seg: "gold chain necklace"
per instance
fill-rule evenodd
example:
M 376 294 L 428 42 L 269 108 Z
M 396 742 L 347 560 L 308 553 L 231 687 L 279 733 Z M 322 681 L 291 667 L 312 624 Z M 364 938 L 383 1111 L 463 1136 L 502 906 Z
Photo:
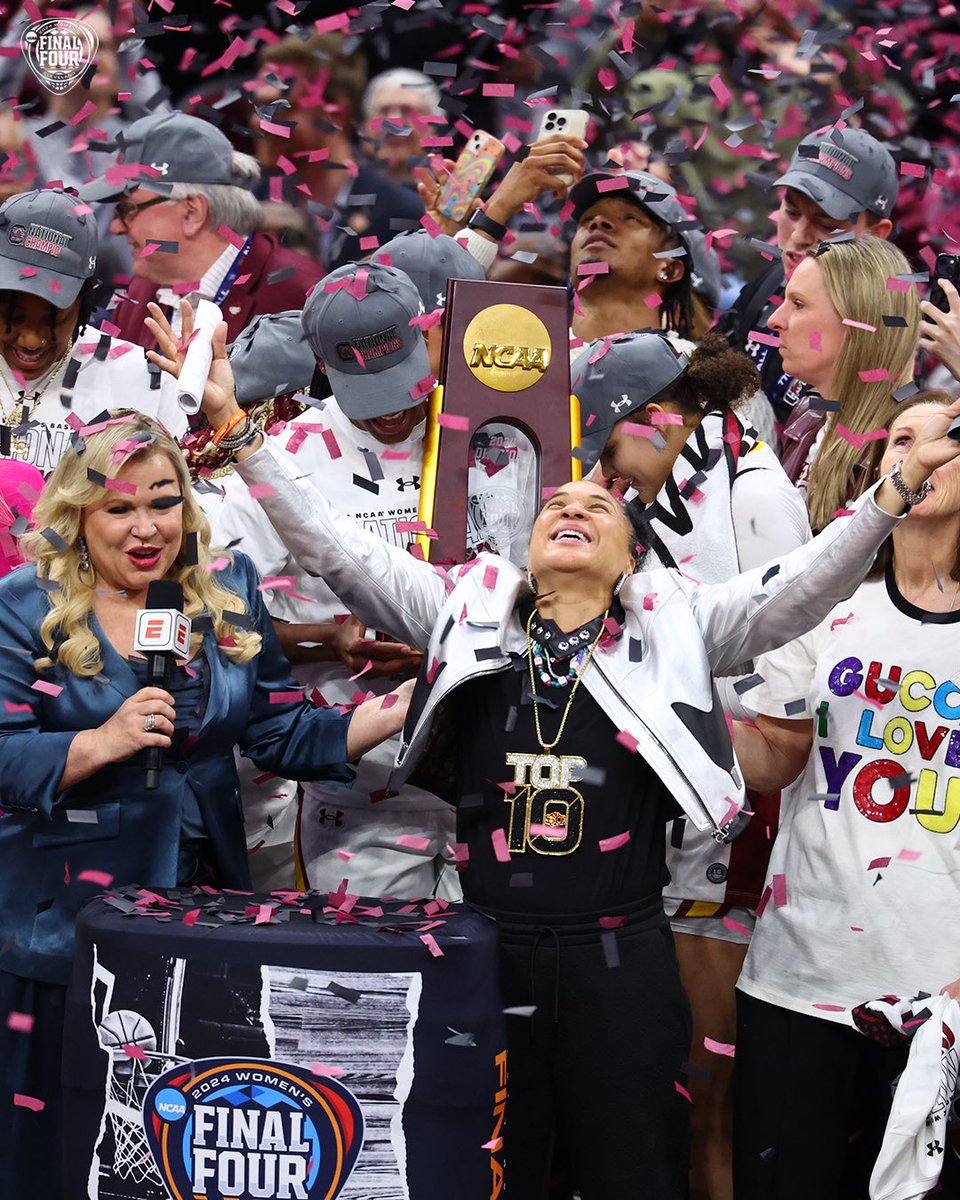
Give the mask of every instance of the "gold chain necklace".
M 552 742 L 546 743 L 543 738 L 540 722 L 538 698 L 536 688 L 531 629 L 533 618 L 536 614 L 535 606 L 528 619 L 526 628 L 527 640 L 527 654 L 530 682 L 533 700 L 533 710 L 535 729 L 538 742 L 544 753 L 551 751 L 557 746 L 562 737 L 567 720 L 580 683 L 591 662 L 596 648 L 605 630 L 605 622 L 609 614 L 609 607 L 605 613 L 601 626 L 574 681 L 564 710 L 556 737 Z
M 17 409 L 29 405 L 27 420 L 32 415 L 39 403 L 56 379 L 75 343 L 71 337 L 64 352 L 53 366 L 50 376 L 42 388 L 34 392 L 28 400 L 25 389 L 20 395 L 15 394 L 13 389 L 4 372 L 0 371 L 0 375 L 13 405 L 13 410 L 9 413 L 4 409 L 0 414 L 0 418 L 3 424 L 12 428 L 14 420 L 17 416 Z M 17 426 L 22 422 L 22 417 L 17 420 Z

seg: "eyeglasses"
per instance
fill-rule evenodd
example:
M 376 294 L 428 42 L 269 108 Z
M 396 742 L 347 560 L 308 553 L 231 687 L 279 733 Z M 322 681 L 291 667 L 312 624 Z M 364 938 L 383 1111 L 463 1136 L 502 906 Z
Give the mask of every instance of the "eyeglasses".
M 114 211 L 115 217 L 125 229 L 128 229 L 130 220 L 139 212 L 155 205 L 169 201 L 169 197 L 163 196 L 157 196 L 147 201 L 136 203 L 116 203 Z

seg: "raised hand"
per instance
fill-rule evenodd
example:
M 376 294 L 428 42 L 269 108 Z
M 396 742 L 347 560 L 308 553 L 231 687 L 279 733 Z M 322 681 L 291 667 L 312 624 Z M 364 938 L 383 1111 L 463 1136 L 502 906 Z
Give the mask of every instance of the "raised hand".
M 227 324 L 221 321 L 214 332 L 212 340 L 213 358 L 202 398 L 202 410 L 212 428 L 217 429 L 240 407 L 236 399 L 234 374 L 226 351 Z M 148 359 L 166 373 L 178 378 L 184 362 L 194 326 L 194 311 L 188 300 L 181 300 L 182 334 L 178 339 L 159 306 L 153 303 L 146 305 L 151 316 L 145 317 L 145 323 L 161 347 L 161 352 L 147 351 Z

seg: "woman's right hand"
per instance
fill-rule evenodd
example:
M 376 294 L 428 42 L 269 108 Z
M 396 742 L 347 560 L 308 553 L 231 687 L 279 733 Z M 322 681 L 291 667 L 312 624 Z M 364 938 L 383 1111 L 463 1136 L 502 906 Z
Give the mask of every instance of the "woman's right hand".
M 211 343 L 213 356 L 202 399 L 202 409 L 210 426 L 216 430 L 241 408 L 236 398 L 234 374 L 226 350 L 227 322 L 220 322 L 214 332 Z M 149 317 L 145 318 L 145 324 L 160 345 L 161 352 L 147 351 L 148 359 L 166 373 L 178 379 L 183 365 L 195 322 L 194 311 L 188 300 L 181 300 L 182 336 L 178 339 L 160 307 L 153 303 L 148 303 Z
M 153 747 L 169 748 L 174 730 L 175 704 L 173 696 L 165 690 L 146 686 L 125 700 L 118 710 L 96 731 L 104 764 L 125 761 L 141 750 Z M 154 716 L 154 732 L 147 732 L 146 721 L 149 714 Z
M 504 225 L 527 203 L 532 203 L 543 193 L 549 191 L 558 199 L 565 200 L 572 185 L 579 181 L 586 169 L 584 152 L 589 146 L 585 140 L 564 135 L 553 135 L 533 144 L 524 159 L 513 163 L 485 206 L 486 216 Z M 573 182 L 569 185 L 560 176 L 571 177 Z

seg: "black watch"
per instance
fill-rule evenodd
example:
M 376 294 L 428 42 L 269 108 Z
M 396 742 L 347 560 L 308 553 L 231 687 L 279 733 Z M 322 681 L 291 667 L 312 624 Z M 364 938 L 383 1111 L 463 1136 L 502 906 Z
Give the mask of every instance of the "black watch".
M 475 209 L 467 223 L 467 228 L 476 229 L 487 234 L 498 242 L 503 240 L 507 232 L 506 226 L 488 217 L 482 209 Z

